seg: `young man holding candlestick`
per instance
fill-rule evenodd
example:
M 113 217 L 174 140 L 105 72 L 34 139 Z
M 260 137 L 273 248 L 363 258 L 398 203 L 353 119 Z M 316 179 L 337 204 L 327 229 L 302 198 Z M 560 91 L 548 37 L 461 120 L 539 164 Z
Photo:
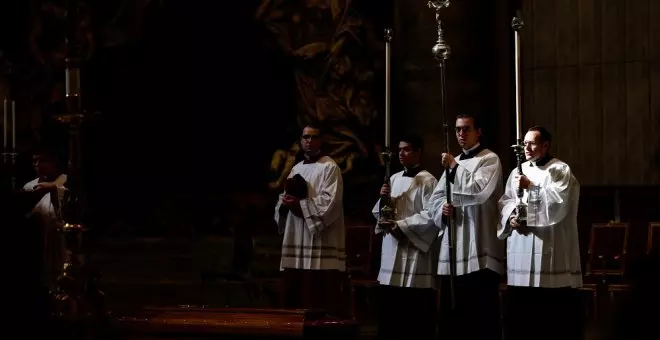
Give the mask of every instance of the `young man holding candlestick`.
M 534 339 L 582 339 L 581 308 L 578 288 L 582 285 L 582 279 L 577 220 L 580 185 L 569 166 L 549 153 L 552 138 L 550 132 L 543 127 L 535 126 L 528 130 L 523 140 L 526 160 L 522 165 L 523 175 L 519 175 L 517 169 L 513 169 L 506 183 L 505 191 L 499 201 L 500 219 L 499 228 L 503 229 L 509 224 L 513 230 L 507 240 L 507 307 L 505 311 L 506 339 L 529 339 L 532 334 Z M 524 190 L 522 199 L 526 204 L 526 225 L 519 223 L 516 208 L 518 199 L 517 192 L 520 187 Z M 540 332 L 537 324 L 529 320 L 521 321 L 521 314 L 533 314 L 535 320 L 541 320 L 550 327 Z
M 393 221 L 385 221 L 376 226 L 375 232 L 383 236 L 381 254 L 381 263 L 378 279 L 380 286 L 379 300 L 381 304 L 379 320 L 378 339 L 406 339 L 413 333 L 417 339 L 433 339 L 435 332 L 435 319 L 436 293 L 435 288 L 436 259 L 430 245 L 437 239 L 437 231 L 425 232 L 415 228 L 401 228 Z M 395 211 L 395 220 L 408 221 L 420 218 L 420 214 L 428 204 L 429 199 L 437 184 L 436 178 L 420 166 L 420 158 L 424 142 L 422 138 L 414 134 L 405 134 L 399 141 L 399 160 L 404 169 L 391 176 L 389 185 L 384 183 L 380 192 L 381 197 L 387 195 L 391 196 L 391 205 Z M 371 211 L 378 222 L 380 219 L 380 199 Z
M 423 210 L 419 213 L 396 222 L 397 227 L 403 230 L 416 230 L 418 235 L 433 233 L 440 238 L 437 268 L 440 284 L 440 302 L 439 339 L 500 339 L 502 334 L 499 290 L 501 275 L 504 271 L 504 243 L 497 238 L 496 231 L 499 219 L 497 202 L 502 194 L 503 178 L 499 157 L 480 143 L 481 127 L 472 115 L 462 114 L 457 116 L 455 126 L 456 137 L 462 149 L 460 154 L 455 157 L 449 153 L 442 153 L 442 165 L 450 170 L 448 178 L 451 190 L 451 200 L 447 199 L 446 189 L 447 181 L 446 172 L 443 173 Z M 455 273 L 451 273 L 448 235 L 450 231 L 447 216 L 452 216 L 455 230 Z M 455 307 L 451 309 L 450 286 L 450 274 L 455 274 L 454 285 Z
M 284 234 L 280 265 L 285 281 L 285 306 L 291 308 L 304 308 L 323 309 L 335 315 L 343 312 L 343 304 L 342 287 L 344 283 L 346 266 L 344 217 L 343 210 L 343 182 L 341 170 L 331 157 L 326 156 L 321 152 L 322 136 L 320 128 L 313 125 L 306 125 L 302 131 L 301 144 L 305 159 L 294 166 L 285 183 L 285 190 L 280 196 L 275 208 L 274 218 L 280 233 Z

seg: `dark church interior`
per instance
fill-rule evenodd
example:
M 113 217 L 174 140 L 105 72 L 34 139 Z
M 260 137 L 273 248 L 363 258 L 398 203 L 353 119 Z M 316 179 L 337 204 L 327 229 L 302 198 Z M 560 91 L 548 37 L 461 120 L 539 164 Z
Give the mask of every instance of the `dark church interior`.
M 438 180 L 445 175 L 443 153 L 460 154 L 461 144 L 454 135 L 454 118 L 463 113 L 479 119 L 480 143 L 499 157 L 504 184 L 520 162 L 511 144 L 522 145 L 518 130 L 540 125 L 553 132 L 549 154 L 568 164 L 580 187 L 576 223 L 581 284 L 576 288 L 580 325 L 580 340 L 658 338 L 660 287 L 660 59 L 660 1 L 652 0 L 433 0 L 262 0 L 220 1 L 148 0 L 7 0 L 0 2 L 0 100 L 3 104 L 3 162 L 0 168 L 0 223 L 4 231 L 6 332 L 63 339 L 390 339 L 378 331 L 382 313 L 406 315 L 406 310 L 383 310 L 379 278 L 384 240 L 373 212 L 387 174 L 407 171 L 395 156 L 388 167 L 382 152 L 400 148 L 398 137 L 412 131 L 425 140 L 419 163 Z M 285 255 L 276 214 L 294 165 L 308 163 L 306 151 L 314 136 L 302 136 L 312 126 L 322 132 L 320 154 L 336 163 L 343 187 L 341 198 L 345 244 L 337 310 L 291 305 L 281 265 Z M 513 314 L 499 313 L 504 325 L 495 339 L 516 339 L 506 331 L 517 322 L 534 324 L 539 334 L 556 326 L 534 318 L 534 309 Z M 443 62 L 431 51 L 438 42 L 439 23 L 449 52 Z M 301 276 L 298 284 L 323 296 L 322 283 Z M 499 300 L 506 306 L 508 286 L 506 270 L 500 275 Z M 448 337 L 432 317 L 437 339 L 468 338 L 456 330 Z M 431 310 L 451 298 L 434 288 Z M 44 204 L 55 217 L 48 222 L 33 211 Z M 40 170 L 57 173 L 42 191 Z M 511 25 L 514 16 L 524 21 L 517 40 Z M 428 339 L 409 329 L 410 339 Z M 54 244 L 63 244 L 57 255 L 50 254 Z

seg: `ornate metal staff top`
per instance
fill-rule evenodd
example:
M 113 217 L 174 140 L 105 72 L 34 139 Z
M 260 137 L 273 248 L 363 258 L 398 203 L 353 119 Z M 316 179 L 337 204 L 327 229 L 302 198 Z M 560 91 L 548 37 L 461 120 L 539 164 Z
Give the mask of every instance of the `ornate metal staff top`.
M 435 16 L 437 24 L 437 40 L 432 49 L 432 53 L 435 59 L 439 61 L 441 88 L 441 110 L 445 139 L 446 153 L 450 153 L 449 144 L 450 135 L 447 115 L 446 74 L 446 60 L 448 60 L 450 55 L 450 48 L 446 43 L 444 39 L 444 32 L 442 22 L 440 18 L 440 11 L 444 8 L 448 8 L 451 3 L 447 0 L 443 1 L 428 1 L 428 7 L 435 10 Z M 449 254 L 450 260 L 449 268 L 450 268 L 450 288 L 451 310 L 455 308 L 455 287 L 454 283 L 456 274 L 455 227 L 452 216 L 447 216 Z M 452 205 L 452 198 L 450 176 L 450 169 L 445 167 L 445 179 L 446 201 L 448 205 Z
M 435 59 L 441 61 L 449 59 L 451 51 L 450 47 L 445 43 L 444 36 L 444 31 L 442 27 L 443 25 L 439 15 L 441 10 L 450 6 L 450 0 L 445 0 L 443 1 L 429 1 L 427 5 L 430 8 L 434 9 L 436 13 L 437 31 L 437 41 L 432 49 L 432 53 Z M 444 67 L 444 63 L 440 62 L 440 67 Z

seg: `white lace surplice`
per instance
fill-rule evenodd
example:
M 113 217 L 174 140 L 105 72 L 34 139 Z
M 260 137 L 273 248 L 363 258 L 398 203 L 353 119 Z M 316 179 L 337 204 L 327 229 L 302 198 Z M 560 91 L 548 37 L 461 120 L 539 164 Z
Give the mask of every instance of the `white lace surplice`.
M 507 240 L 507 266 L 508 284 L 514 286 L 545 287 L 551 288 L 562 287 L 578 287 L 582 285 L 582 279 L 578 238 L 577 214 L 580 186 L 567 164 L 554 158 L 542 166 L 533 166 L 529 161 L 522 164 L 523 172 L 535 186 L 524 192 L 523 201 L 527 203 L 527 234 L 521 234 L 515 229 Z M 505 193 L 500 200 L 500 229 L 505 226 L 517 203 L 517 190 L 512 178 L 518 172 L 514 169 L 509 177 L 506 186 Z
M 430 244 L 436 239 L 437 232 L 416 234 L 414 227 L 406 229 L 406 234 L 416 236 L 400 242 L 390 234 L 383 236 L 381 255 L 381 263 L 378 280 L 381 284 L 402 287 L 428 288 L 433 287 L 435 274 L 435 259 L 432 252 L 428 252 Z M 391 187 L 391 195 L 393 204 L 396 208 L 396 220 L 401 220 L 418 215 L 423 211 L 438 181 L 429 172 L 422 170 L 413 177 L 404 177 L 402 171 L 392 175 L 390 179 Z M 377 221 L 380 215 L 379 213 L 380 199 L 374 207 L 372 212 Z M 383 231 L 376 225 L 376 234 Z
M 298 173 L 307 181 L 308 198 L 300 200 L 303 217 L 299 217 L 290 212 L 280 215 L 282 193 L 276 205 L 274 219 L 278 226 L 279 232 L 284 234 L 280 268 L 327 270 L 334 269 L 344 271 L 346 267 L 344 215 L 342 206 L 343 188 L 343 181 L 341 171 L 335 162 L 330 157 L 324 156 L 314 163 L 305 164 L 301 162 L 295 165 L 289 175 L 289 179 Z

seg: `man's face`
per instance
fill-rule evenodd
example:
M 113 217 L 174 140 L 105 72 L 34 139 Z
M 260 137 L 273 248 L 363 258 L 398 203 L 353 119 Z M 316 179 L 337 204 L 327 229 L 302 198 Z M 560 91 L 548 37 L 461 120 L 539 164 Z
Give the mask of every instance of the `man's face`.
M 528 131 L 525 136 L 523 143 L 525 147 L 525 154 L 526 160 L 535 160 L 543 157 L 547 154 L 549 147 L 549 142 L 541 142 L 541 136 L 540 132 L 536 131 Z
M 302 134 L 301 139 L 301 144 L 303 151 L 307 154 L 313 155 L 317 153 L 320 149 L 321 144 L 321 140 L 320 131 L 317 129 L 309 127 L 305 127 Z
M 38 177 L 47 176 L 54 174 L 57 171 L 55 162 L 49 157 L 41 155 L 33 155 L 33 163 L 36 173 Z
M 481 129 L 475 129 L 473 119 L 471 118 L 458 118 L 456 121 L 456 134 L 457 140 L 459 144 L 463 149 L 467 150 L 472 148 L 478 143 L 481 133 Z
M 402 166 L 409 168 L 419 164 L 419 161 L 421 150 L 414 150 L 411 144 L 402 140 L 399 144 L 399 160 Z

